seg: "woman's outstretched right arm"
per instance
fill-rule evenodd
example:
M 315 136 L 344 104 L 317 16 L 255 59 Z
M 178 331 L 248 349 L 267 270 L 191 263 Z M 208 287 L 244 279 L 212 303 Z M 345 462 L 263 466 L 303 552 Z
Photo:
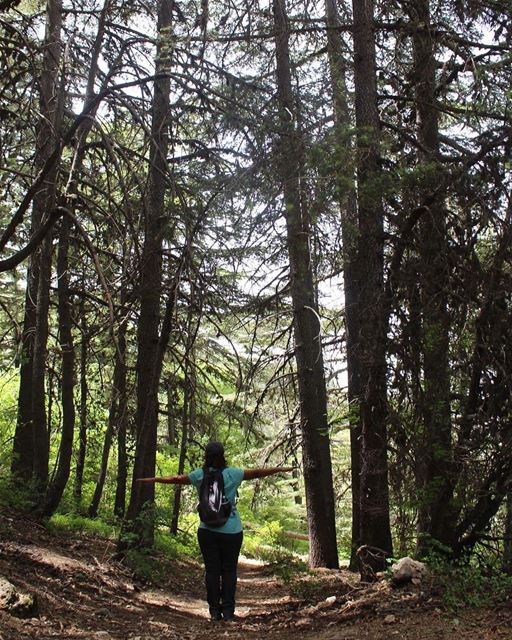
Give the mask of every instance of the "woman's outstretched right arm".
M 244 470 L 244 480 L 249 480 L 261 478 L 273 475 L 280 473 L 284 473 L 293 471 L 293 467 L 279 467 L 275 468 L 270 468 L 248 469 Z
M 145 478 L 137 478 L 135 482 L 148 483 L 153 483 L 176 484 L 190 484 L 190 479 L 189 481 L 188 475 L 180 475 L 176 476 L 165 477 Z

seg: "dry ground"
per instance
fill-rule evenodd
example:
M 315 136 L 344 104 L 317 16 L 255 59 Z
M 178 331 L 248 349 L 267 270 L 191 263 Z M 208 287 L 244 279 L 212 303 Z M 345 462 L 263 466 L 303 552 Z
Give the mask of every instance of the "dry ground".
M 448 638 L 479 640 L 512 640 L 512 605 L 510 601 L 495 607 L 447 612 L 431 593 L 417 589 L 394 590 L 385 581 L 369 586 L 360 585 L 356 576 L 347 572 L 319 572 L 285 584 L 262 564 L 245 560 L 241 562 L 238 597 L 238 623 L 209 623 L 203 596 L 203 583 L 201 567 L 192 562 L 165 562 L 165 578 L 160 588 L 139 582 L 125 566 L 113 559 L 114 545 L 111 541 L 82 537 L 66 537 L 51 535 L 41 526 L 16 514 L 0 515 L 0 573 L 21 589 L 37 595 L 39 617 L 22 620 L 0 611 L 0 640 L 50 639 L 79 640 L 205 640 L 213 636 L 231 639 L 297 640 L 301 639 L 338 640 L 406 638 L 412 640 L 441 640 Z

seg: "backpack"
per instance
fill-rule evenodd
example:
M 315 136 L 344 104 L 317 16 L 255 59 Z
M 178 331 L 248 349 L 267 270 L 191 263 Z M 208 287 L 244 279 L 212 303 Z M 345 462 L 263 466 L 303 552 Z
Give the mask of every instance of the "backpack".
M 199 491 L 199 503 L 197 509 L 202 523 L 209 527 L 221 527 L 226 523 L 231 514 L 233 508 L 231 503 L 226 497 L 224 491 L 224 482 L 222 470 L 218 469 L 208 469 L 203 469 L 204 476 Z

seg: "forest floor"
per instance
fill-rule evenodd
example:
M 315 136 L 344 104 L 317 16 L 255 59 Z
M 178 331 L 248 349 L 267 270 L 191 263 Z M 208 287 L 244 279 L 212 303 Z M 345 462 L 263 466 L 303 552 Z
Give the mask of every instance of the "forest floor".
M 0 515 L 0 573 L 18 588 L 36 595 L 39 616 L 23 620 L 0 610 L 0 640 L 53 639 L 79 640 L 205 640 L 213 635 L 231 640 L 239 639 L 296 640 L 301 639 L 338 640 L 406 638 L 412 640 L 440 640 L 447 638 L 482 640 L 512 640 L 512 601 L 503 602 L 493 606 L 450 611 L 445 609 L 439 596 L 429 586 L 393 589 L 385 579 L 373 585 L 362 585 L 354 574 L 344 571 L 320 571 L 283 581 L 264 564 L 244 559 L 240 564 L 237 606 L 238 621 L 233 623 L 210 623 L 205 606 L 201 565 L 190 561 L 162 561 L 163 574 L 157 587 L 137 580 L 126 566 L 113 559 L 115 548 L 111 541 L 79 535 L 51 534 L 43 527 L 14 513 Z

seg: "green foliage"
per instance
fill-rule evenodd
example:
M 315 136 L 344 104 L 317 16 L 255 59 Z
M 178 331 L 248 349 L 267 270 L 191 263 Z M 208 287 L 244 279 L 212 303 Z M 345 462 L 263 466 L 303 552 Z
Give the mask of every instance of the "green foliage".
M 168 531 L 158 530 L 155 534 L 155 548 L 164 554 L 167 558 L 171 559 L 190 558 L 200 560 L 201 556 L 196 535 L 192 535 L 182 532 L 175 536 L 170 535 Z
M 33 506 L 34 489 L 32 483 L 15 483 L 10 476 L 10 471 L 5 460 L 0 461 L 0 507 L 4 507 L 25 512 L 30 510 Z
M 119 522 L 115 521 L 110 522 L 100 519 L 92 519 L 73 513 L 58 513 L 53 515 L 47 524 L 47 529 L 53 534 L 60 535 L 64 535 L 68 533 L 91 535 L 97 537 L 112 539 L 116 539 L 119 529 Z
M 445 556 L 433 551 L 428 557 L 426 561 L 431 572 L 432 588 L 441 594 L 445 606 L 452 611 L 464 606 L 475 607 L 490 606 L 509 597 L 512 590 L 512 576 L 506 574 L 493 566 L 484 566 L 473 560 L 448 562 Z
M 124 561 L 126 565 L 130 567 L 133 572 L 135 577 L 141 580 L 157 585 L 161 585 L 165 582 L 166 573 L 163 564 L 151 549 L 129 549 L 124 556 Z
M 246 529 L 244 536 L 244 552 L 247 556 L 255 558 L 265 559 L 266 550 L 272 549 L 272 545 L 277 545 L 282 529 L 280 523 L 276 521 L 270 521 L 254 529 L 252 528 Z
M 279 577 L 284 583 L 288 584 L 309 571 L 309 565 L 304 559 L 298 556 L 281 546 L 271 547 L 260 547 L 260 556 L 262 560 L 268 563 L 269 567 L 269 572 Z

